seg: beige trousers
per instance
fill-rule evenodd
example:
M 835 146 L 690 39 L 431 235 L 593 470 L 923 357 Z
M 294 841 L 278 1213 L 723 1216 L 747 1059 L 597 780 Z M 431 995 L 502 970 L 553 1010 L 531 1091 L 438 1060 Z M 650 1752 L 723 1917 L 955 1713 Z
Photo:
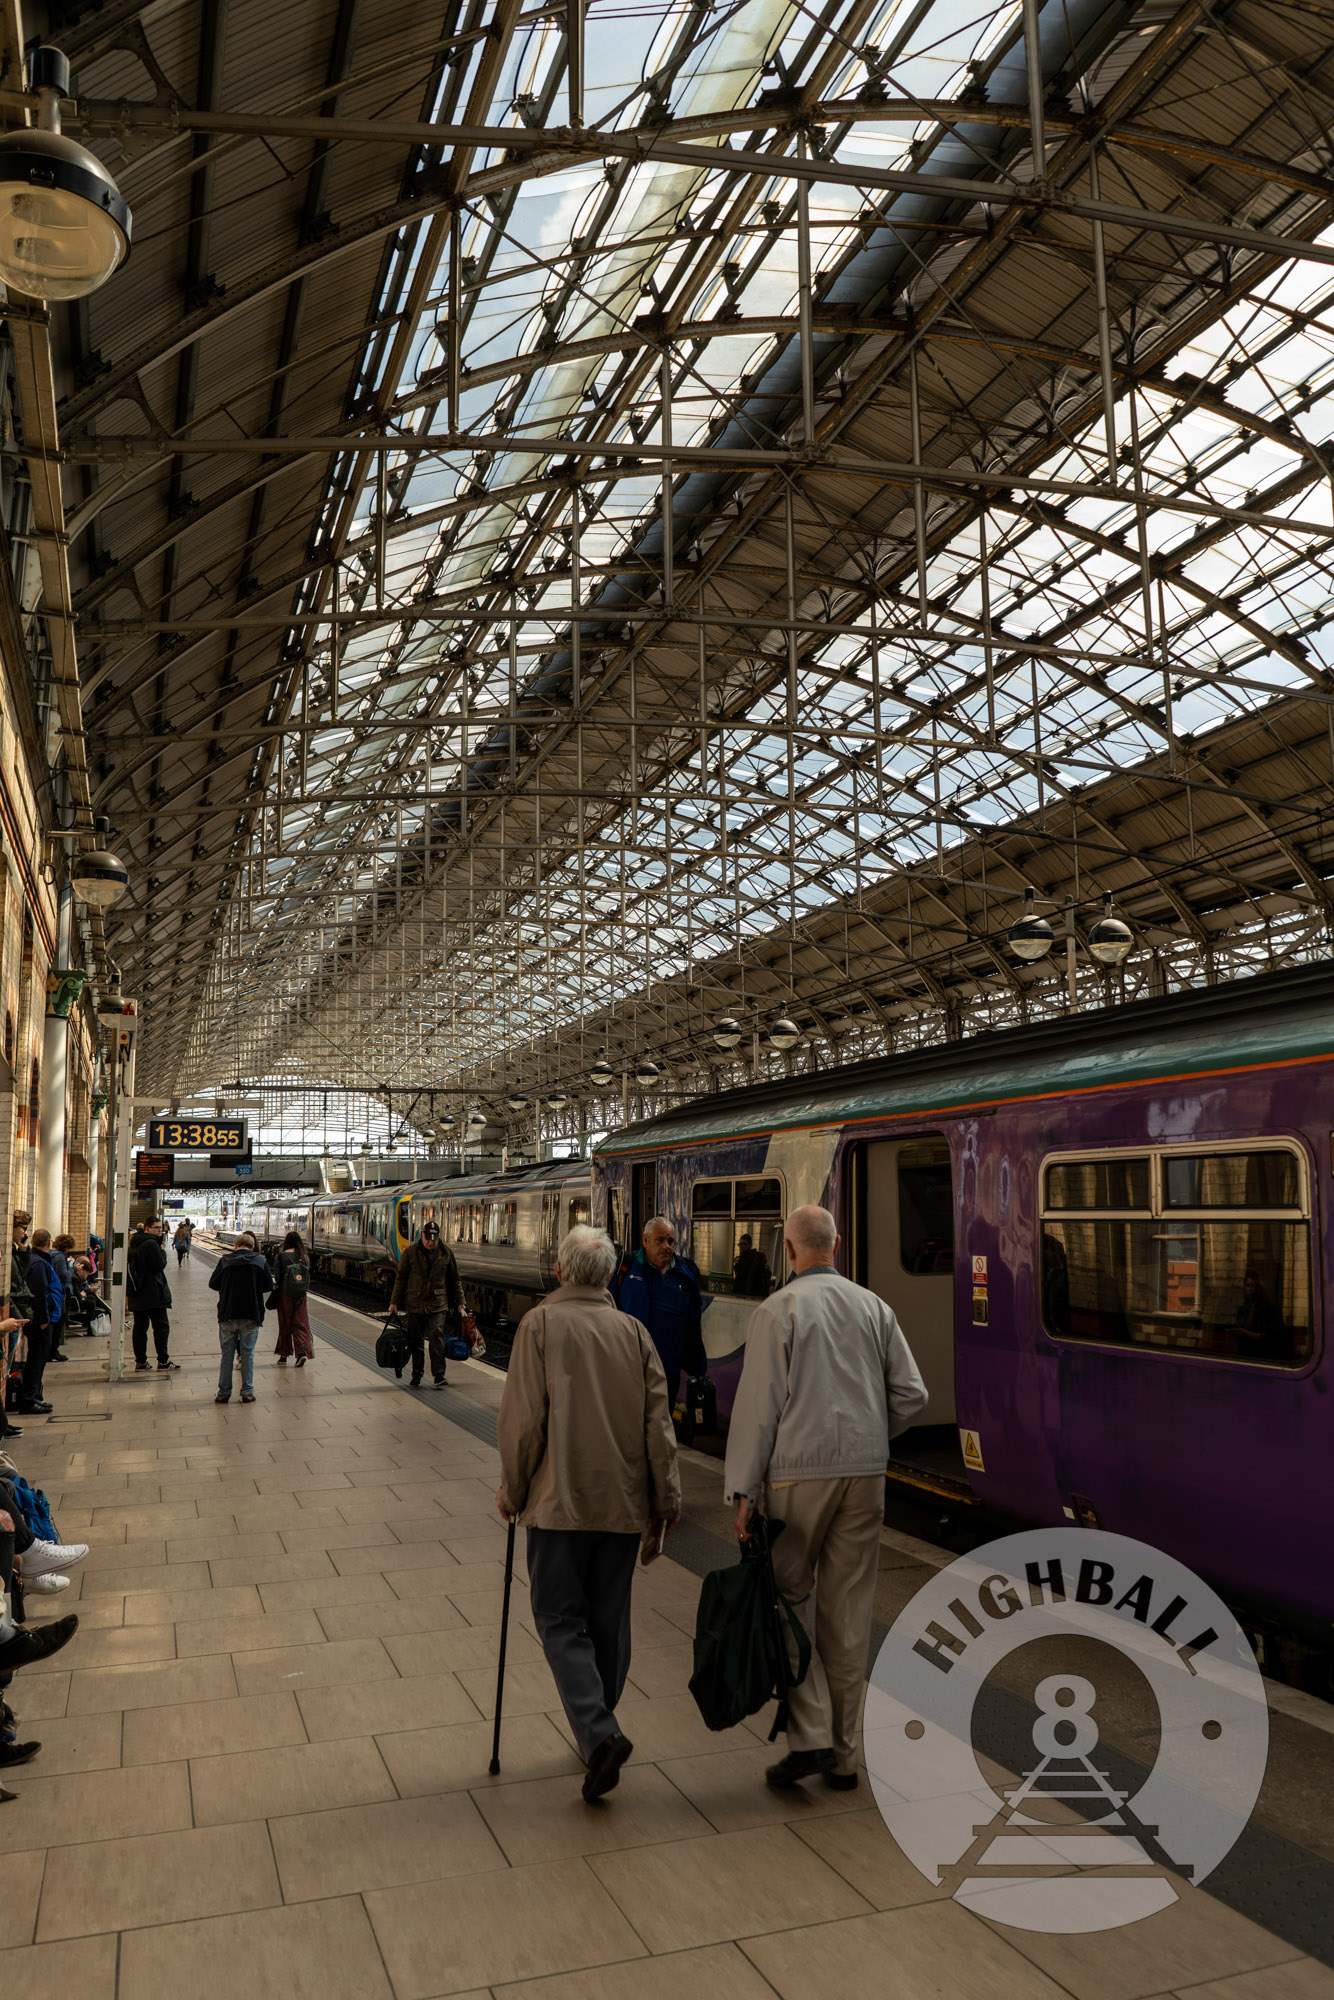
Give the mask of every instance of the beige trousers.
M 811 1664 L 804 1681 L 792 1690 L 789 1703 L 788 1746 L 792 1752 L 834 1747 L 839 1773 L 857 1771 L 857 1727 L 871 1631 L 885 1490 L 883 1474 L 850 1478 L 805 1480 L 768 1489 L 765 1512 L 786 1526 L 773 1545 L 775 1579 L 812 1642 Z

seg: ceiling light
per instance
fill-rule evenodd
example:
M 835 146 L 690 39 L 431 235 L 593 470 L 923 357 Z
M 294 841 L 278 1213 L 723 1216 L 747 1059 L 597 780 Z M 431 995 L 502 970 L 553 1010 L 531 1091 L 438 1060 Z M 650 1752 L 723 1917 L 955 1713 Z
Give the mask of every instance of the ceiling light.
M 98 829 L 99 846 L 93 850 L 73 857 L 69 869 L 71 887 L 80 900 L 99 909 L 108 909 L 123 895 L 129 885 L 129 874 L 123 862 L 104 845 L 106 822 L 100 822 Z
M 1054 943 L 1054 933 L 1049 922 L 1034 914 L 1034 890 L 1028 889 L 1025 893 L 1025 914 L 1009 929 L 1008 940 L 1016 957 L 1024 963 L 1035 963 L 1045 957 Z
M 516 1113 L 520 1112 L 527 1108 L 527 1100 L 525 1096 L 516 1092 L 507 1096 L 505 1102 L 510 1111 Z
M 60 50 L 39 47 L 29 59 L 29 83 L 41 99 L 42 129 L 19 129 L 0 138 L 0 281 L 26 295 L 54 301 L 79 299 L 101 287 L 129 254 L 131 230 L 130 210 L 104 165 L 92 152 L 61 134 L 59 102 L 69 91 L 69 63 Z
M 607 1088 L 615 1083 L 615 1072 L 608 1060 L 604 1057 L 595 1061 L 590 1070 L 590 1081 L 596 1088 Z
M 774 1022 L 769 1031 L 769 1040 L 772 1046 L 780 1051 L 787 1051 L 800 1041 L 802 1032 L 797 1024 L 788 1017 L 784 1016 Z
M 1134 941 L 1133 932 L 1125 922 L 1112 914 L 1112 897 L 1108 894 L 1104 899 L 1104 914 L 1088 931 L 1088 948 L 1091 956 L 1101 964 L 1111 967 L 1120 966 L 1129 954 Z
M 636 1080 L 642 1088 L 650 1088 L 658 1082 L 660 1074 L 658 1067 L 651 1060 L 641 1059 L 636 1065 L 634 1074 Z
M 551 1109 L 558 1110 L 565 1107 L 569 1103 L 568 1095 L 562 1087 L 556 1086 L 548 1095 L 546 1099 L 547 1106 Z
M 731 1015 L 724 1015 L 715 1024 L 712 1037 L 716 1047 L 723 1052 L 730 1052 L 738 1046 L 743 1036 L 743 1031 L 739 1022 Z

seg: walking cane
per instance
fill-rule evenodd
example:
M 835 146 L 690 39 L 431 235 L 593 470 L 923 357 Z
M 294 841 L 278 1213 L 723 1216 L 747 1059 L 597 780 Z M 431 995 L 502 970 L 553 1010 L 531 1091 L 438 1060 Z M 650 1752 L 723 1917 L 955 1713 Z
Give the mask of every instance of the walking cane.
M 495 1707 L 493 1749 L 489 1769 L 491 1775 L 498 1775 L 501 1769 L 499 1756 L 508 1626 L 513 1575 L 515 1540 L 517 1517 L 512 1516 L 508 1524 L 507 1547 Z

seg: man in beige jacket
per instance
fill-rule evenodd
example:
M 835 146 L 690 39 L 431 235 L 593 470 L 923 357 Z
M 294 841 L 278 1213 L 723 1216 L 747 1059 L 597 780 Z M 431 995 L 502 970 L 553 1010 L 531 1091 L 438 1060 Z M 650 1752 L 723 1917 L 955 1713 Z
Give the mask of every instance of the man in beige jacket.
M 810 1669 L 789 1699 L 788 1754 L 767 1772 L 769 1785 L 782 1788 L 819 1774 L 836 1790 L 857 1785 L 856 1730 L 872 1622 L 889 1440 L 911 1424 L 927 1405 L 927 1391 L 894 1314 L 877 1295 L 842 1276 L 834 1266 L 839 1240 L 831 1212 L 811 1204 L 793 1211 L 785 1225 L 785 1250 L 793 1278 L 754 1312 L 749 1324 L 743 1369 L 729 1428 L 724 1491 L 735 1504 L 735 1532 L 744 1540 L 753 1506 L 786 1525 L 772 1546 L 775 1578 L 813 1642 Z
M 633 1746 L 617 1727 L 615 1712 L 630 1665 L 632 1582 L 646 1527 L 659 1536 L 681 1515 L 680 1481 L 664 1371 L 650 1336 L 638 1320 L 618 1310 L 607 1291 L 618 1253 L 605 1232 L 582 1225 L 568 1232 L 557 1250 L 558 1290 L 521 1320 L 514 1342 L 497 1424 L 503 1481 L 495 1499 L 504 1518 L 518 1518 L 527 1531 L 527 1559 L 534 1621 L 587 1772 L 582 1795 L 591 1802 L 613 1789 Z

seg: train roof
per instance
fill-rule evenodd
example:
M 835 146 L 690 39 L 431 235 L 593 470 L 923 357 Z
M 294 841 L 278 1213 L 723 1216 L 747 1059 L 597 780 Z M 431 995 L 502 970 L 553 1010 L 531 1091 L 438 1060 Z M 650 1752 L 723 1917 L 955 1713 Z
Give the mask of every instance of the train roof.
M 1321 1060 L 1334 1056 L 1334 963 L 1326 960 L 1287 971 L 1076 1014 L 1038 1024 L 987 1032 L 963 1041 L 752 1085 L 694 1100 L 610 1135 L 594 1149 L 596 1157 L 609 1158 L 677 1144 L 718 1142 L 778 1130 L 896 1116 L 951 1115 L 1004 1102 L 1239 1070 L 1266 1064 Z
M 591 1168 L 588 1158 L 579 1158 L 529 1163 L 499 1172 L 373 1185 L 311 1197 L 316 1205 L 323 1206 L 361 1200 L 416 1198 L 426 1195 L 437 1199 L 484 1191 L 500 1192 L 523 1186 L 562 1186 L 569 1181 L 588 1178 Z

